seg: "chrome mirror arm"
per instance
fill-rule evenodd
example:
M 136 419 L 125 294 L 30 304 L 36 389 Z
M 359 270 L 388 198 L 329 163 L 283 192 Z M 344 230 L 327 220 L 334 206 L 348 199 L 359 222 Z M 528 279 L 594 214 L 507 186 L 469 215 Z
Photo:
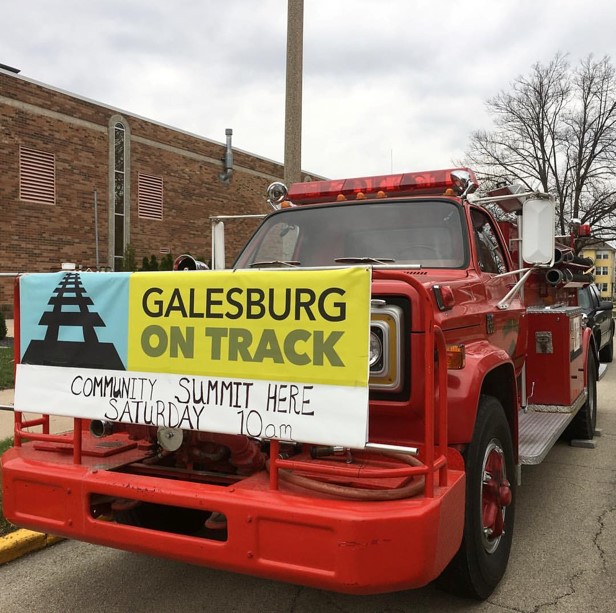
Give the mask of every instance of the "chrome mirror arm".
M 508 309 L 513 299 L 520 291 L 524 285 L 526 281 L 534 269 L 532 268 L 528 268 L 525 273 L 516 283 L 513 287 L 501 300 L 497 305 L 497 309 L 504 310 Z

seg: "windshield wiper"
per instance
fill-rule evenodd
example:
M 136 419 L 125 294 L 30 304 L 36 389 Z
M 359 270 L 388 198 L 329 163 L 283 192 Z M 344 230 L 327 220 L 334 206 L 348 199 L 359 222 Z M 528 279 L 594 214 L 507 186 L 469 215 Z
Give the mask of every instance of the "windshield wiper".
M 341 257 L 333 259 L 337 263 L 343 263 L 352 264 L 356 263 L 360 264 L 364 263 L 369 264 L 383 264 L 394 263 L 395 259 L 391 258 L 379 257 L 380 258 L 372 257 L 368 257 L 364 256 L 362 257 Z
M 273 260 L 268 261 L 262 261 L 254 262 L 249 265 L 250 268 L 262 268 L 285 267 L 297 267 L 301 265 L 301 261 L 296 261 L 288 260 L 290 261 Z

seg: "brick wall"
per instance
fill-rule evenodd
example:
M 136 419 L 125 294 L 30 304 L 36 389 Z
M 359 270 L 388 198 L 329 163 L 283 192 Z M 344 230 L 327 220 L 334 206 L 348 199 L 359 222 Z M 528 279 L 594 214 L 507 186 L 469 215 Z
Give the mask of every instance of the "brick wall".
M 210 216 L 267 213 L 269 208 L 264 199 L 266 185 L 283 177 L 283 165 L 245 152 L 234 151 L 234 173 L 228 185 L 219 180 L 225 148 L 224 144 L 179 131 L 136 116 L 83 99 L 10 73 L 0 72 L 0 272 L 41 272 L 59 269 L 62 262 L 73 262 L 84 267 L 96 267 L 96 241 L 94 203 L 96 191 L 97 204 L 99 265 L 112 266 L 109 230 L 110 210 L 110 140 L 114 137 L 110 128 L 118 118 L 126 124 L 130 153 L 128 180 L 130 189 L 130 244 L 134 247 L 138 263 L 153 254 L 160 260 L 160 249 L 169 249 L 173 257 L 186 252 L 209 259 L 211 253 Z M 55 155 L 56 203 L 51 205 L 19 200 L 19 150 L 20 146 Z M 138 173 L 162 177 L 164 186 L 163 221 L 139 219 L 137 204 Z M 258 223 L 251 220 L 227 222 L 225 239 L 229 263 Z M 0 278 L 0 309 L 9 310 L 12 303 L 12 279 Z

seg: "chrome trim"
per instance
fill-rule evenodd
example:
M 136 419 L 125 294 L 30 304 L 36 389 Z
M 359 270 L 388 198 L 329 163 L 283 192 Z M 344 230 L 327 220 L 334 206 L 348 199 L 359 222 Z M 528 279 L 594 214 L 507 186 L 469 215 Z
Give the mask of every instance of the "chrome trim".
M 381 353 L 382 367 L 378 370 L 373 370 L 370 365 L 370 377 L 375 376 L 377 377 L 386 375 L 389 371 L 389 349 L 390 340 L 389 325 L 384 321 L 375 321 L 371 320 L 370 325 L 370 333 L 372 333 L 373 329 L 377 328 L 381 330 Z
M 386 302 L 379 299 L 372 299 L 370 329 L 379 328 L 383 335 L 383 367 L 377 371 L 370 370 L 369 389 L 377 391 L 400 392 L 404 383 L 403 372 L 404 356 L 402 355 L 403 311 L 398 305 L 384 303 Z M 384 319 L 375 319 L 374 316 L 383 316 L 391 318 L 395 323 L 395 333 L 390 329 L 390 325 Z M 390 376 L 393 371 L 396 375 L 391 382 L 375 382 L 374 379 L 381 379 Z M 392 364 L 390 359 L 396 360 Z M 374 303 L 378 300 L 378 304 Z
M 392 452 L 415 456 L 419 454 L 418 448 L 414 447 L 399 446 L 395 445 L 386 444 L 370 443 L 369 442 L 365 444 L 364 449 L 370 450 Z

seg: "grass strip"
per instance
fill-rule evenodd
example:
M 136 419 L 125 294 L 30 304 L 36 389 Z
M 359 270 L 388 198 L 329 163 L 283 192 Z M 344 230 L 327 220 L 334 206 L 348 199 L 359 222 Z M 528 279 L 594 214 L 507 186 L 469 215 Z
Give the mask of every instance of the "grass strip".
M 10 389 L 14 388 L 14 358 L 13 349 L 9 347 L 0 347 L 0 389 Z

